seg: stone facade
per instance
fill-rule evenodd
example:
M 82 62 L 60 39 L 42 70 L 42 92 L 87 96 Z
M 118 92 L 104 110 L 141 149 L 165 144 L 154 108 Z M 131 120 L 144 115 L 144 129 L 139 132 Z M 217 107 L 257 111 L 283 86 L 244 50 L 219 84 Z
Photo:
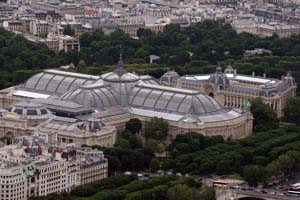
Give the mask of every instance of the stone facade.
M 200 91 L 216 99 L 220 104 L 226 108 L 236 108 L 243 109 L 245 102 L 256 98 L 260 98 L 274 110 L 279 118 L 283 116 L 283 110 L 285 107 L 287 99 L 296 95 L 296 89 L 297 87 L 295 81 L 290 72 L 288 72 L 286 76 L 283 76 L 281 80 L 269 78 L 263 77 L 255 76 L 254 72 L 251 76 L 237 74 L 236 70 L 230 66 L 223 72 L 220 67 L 218 67 L 216 73 L 204 75 L 188 75 L 180 77 L 175 71 L 168 72 L 161 77 L 161 82 L 167 85 L 180 88 L 186 88 Z
M 22 136 L 14 139 L 14 143 L 0 148 L 0 186 L 3 182 L 4 187 L 0 187 L 0 194 L 1 200 L 26 200 L 33 196 L 44 196 L 55 193 L 70 192 L 74 187 L 100 180 L 107 177 L 108 171 L 108 163 L 106 158 L 104 157 L 103 152 L 86 148 L 77 149 L 73 147 L 54 145 L 56 146 L 48 146 L 44 143 L 43 138 L 37 137 L 27 137 Z
M 76 38 L 71 36 L 65 35 L 67 36 L 57 36 L 59 37 L 58 42 L 58 47 L 59 51 L 61 51 L 68 52 L 73 50 L 74 51 L 78 51 L 79 53 L 80 49 L 80 44 L 79 39 Z
M 0 136 L 15 137 L 13 136 L 32 135 L 37 133 L 41 133 L 47 136 L 47 142 L 56 142 L 68 144 L 69 143 L 75 143 L 77 147 L 84 145 L 97 145 L 109 147 L 112 147 L 116 139 L 116 129 L 112 126 L 106 126 L 98 120 L 86 120 L 79 122 L 79 120 L 62 117 L 54 116 L 51 112 L 41 105 L 33 103 L 24 102 L 18 103 L 8 109 L 10 111 L 2 111 L 0 118 Z M 25 110 L 29 111 L 36 110 L 45 110 L 46 114 L 37 113 L 37 115 L 28 115 Z M 15 113 L 22 109 L 23 109 L 23 113 Z
M 47 35 L 48 33 L 49 28 L 48 23 L 47 21 L 37 20 L 33 21 L 31 21 L 30 24 L 30 30 L 29 32 L 34 35 L 37 36 L 43 35 Z
M 12 163 L 7 163 L 1 162 L 0 167 L 0 196 L 1 200 L 16 200 L 14 199 L 22 200 L 26 200 L 27 198 L 27 180 L 24 174 L 23 173 L 23 168 L 20 164 Z M 11 191 L 17 191 L 12 193 Z
M 245 109 L 241 107 L 232 109 L 219 104 L 216 100 L 215 88 L 210 82 L 201 92 L 189 89 L 182 89 L 186 83 L 180 81 L 181 89 L 160 85 L 159 81 L 149 76 L 140 76 L 128 72 L 124 69 L 122 60 L 120 60 L 117 67 L 114 71 L 99 76 L 95 76 L 52 70 L 47 70 L 32 77 L 22 85 L 7 89 L 2 91 L 1 101 L 4 108 L 9 107 L 8 111 L 3 111 L 0 120 L 0 126 L 2 120 L 2 135 L 29 134 L 37 132 L 47 135 L 48 140 L 63 143 L 75 143 L 78 147 L 84 144 L 91 145 L 112 146 L 115 142 L 116 133 L 124 129 L 126 122 L 131 118 L 138 118 L 144 123 L 155 117 L 161 117 L 169 122 L 169 140 L 173 139 L 179 134 L 194 131 L 209 136 L 220 135 L 226 138 L 239 138 L 252 134 L 252 115 Z M 47 119 L 44 115 L 28 116 L 25 111 L 19 112 L 20 105 L 16 104 L 12 106 L 8 104 L 24 99 L 33 106 L 42 105 L 50 111 Z M 18 120 L 20 125 L 10 126 L 12 120 Z M 216 74 L 212 82 L 218 82 L 220 74 Z M 33 127 L 29 125 L 30 120 L 37 124 Z M 221 82 L 228 85 L 228 80 Z M 174 79 L 168 76 L 173 84 Z M 33 120 L 43 120 L 39 122 Z M 189 85 L 193 87 L 194 83 Z

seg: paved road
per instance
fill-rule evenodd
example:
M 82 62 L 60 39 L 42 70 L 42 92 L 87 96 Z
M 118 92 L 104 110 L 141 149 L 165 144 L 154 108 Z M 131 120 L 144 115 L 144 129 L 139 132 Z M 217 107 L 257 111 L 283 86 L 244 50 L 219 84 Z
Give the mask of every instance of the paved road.
M 249 188 L 242 187 L 240 188 L 216 188 L 218 200 L 222 200 L 227 199 L 232 196 L 234 197 L 243 195 L 248 196 L 265 198 L 283 200 L 299 200 L 300 198 L 300 196 L 298 197 L 288 194 L 288 193 L 272 189 L 260 189 L 248 187 Z
M 285 191 L 277 190 L 276 187 L 271 188 L 267 189 L 259 189 L 254 187 L 250 187 L 246 184 L 242 185 L 228 188 L 217 188 L 217 199 L 223 200 L 229 197 L 229 195 L 236 193 L 237 194 L 243 194 L 251 196 L 262 197 L 270 197 L 274 199 L 291 200 L 300 200 L 300 196 L 298 197 L 293 196 L 289 194 Z M 192 176 L 193 178 L 197 180 L 201 180 L 203 184 L 208 186 L 212 186 L 214 180 L 220 179 L 220 176 L 214 175 L 208 177 L 198 176 Z M 147 175 L 146 177 L 142 176 L 141 175 L 141 179 L 152 177 L 155 177 L 163 175 L 158 173 L 144 172 L 140 172 L 140 175 L 148 174 Z

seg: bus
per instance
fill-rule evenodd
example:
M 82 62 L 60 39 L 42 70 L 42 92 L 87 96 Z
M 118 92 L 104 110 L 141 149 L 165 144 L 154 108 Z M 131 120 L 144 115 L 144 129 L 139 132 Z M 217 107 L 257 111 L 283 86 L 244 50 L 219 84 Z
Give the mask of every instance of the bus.
M 228 183 L 221 180 L 216 180 L 218 181 L 213 181 L 213 187 L 224 188 L 228 187 L 230 185 Z
M 291 186 L 288 191 L 288 194 L 292 196 L 300 196 L 300 183 L 298 183 L 291 185 Z
M 234 179 L 221 179 L 217 180 L 214 180 L 213 182 L 213 186 L 215 187 L 222 188 L 226 188 L 240 185 L 244 183 L 245 182 L 240 180 Z

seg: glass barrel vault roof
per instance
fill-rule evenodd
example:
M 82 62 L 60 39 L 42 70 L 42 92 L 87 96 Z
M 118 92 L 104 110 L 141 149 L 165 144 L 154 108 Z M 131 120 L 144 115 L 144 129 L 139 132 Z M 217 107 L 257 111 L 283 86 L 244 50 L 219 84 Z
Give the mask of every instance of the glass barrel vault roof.
M 192 114 L 203 114 L 216 112 L 222 110 L 219 104 L 212 98 L 206 95 L 204 95 L 198 92 L 193 92 L 181 90 L 182 91 L 170 89 L 166 91 L 164 87 L 154 87 L 149 85 L 147 86 L 140 84 L 134 88 L 132 93 L 130 97 L 130 105 L 133 107 L 137 107 L 141 108 L 173 113 Z
M 104 86 L 101 84 L 97 85 L 93 85 L 93 87 L 85 86 L 72 90 L 68 92 L 61 96 L 60 100 L 70 100 L 84 106 L 84 107 L 91 108 L 99 108 L 112 106 L 118 104 L 117 99 L 117 95 L 113 89 L 109 86 Z
M 75 73 L 72 73 L 54 70 L 46 70 L 42 72 L 33 76 L 29 79 L 23 84 L 23 87 L 30 90 L 35 90 L 58 94 L 62 94 L 70 90 L 77 88 L 82 85 L 85 85 L 93 83 L 101 77 L 83 75 Z

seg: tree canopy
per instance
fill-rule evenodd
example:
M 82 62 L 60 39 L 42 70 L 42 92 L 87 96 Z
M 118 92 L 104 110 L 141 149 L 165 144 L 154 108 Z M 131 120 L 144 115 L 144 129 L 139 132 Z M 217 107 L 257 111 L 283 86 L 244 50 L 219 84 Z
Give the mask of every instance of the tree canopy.
M 130 132 L 135 134 L 140 132 L 142 128 L 142 122 L 137 118 L 134 118 L 130 119 L 130 120 L 126 122 L 125 127 L 125 129 L 129 130 Z
M 289 122 L 294 123 L 297 125 L 300 125 L 300 97 L 294 97 L 287 100 L 286 106 L 284 110 L 284 114 L 285 120 Z
M 263 183 L 265 182 L 267 177 L 267 173 L 264 167 L 259 165 L 249 165 L 244 168 L 243 174 L 245 179 L 249 184 L 250 186 L 254 186 L 257 187 L 258 185 L 258 183 Z
M 254 71 L 261 76 L 266 72 L 269 77 L 281 78 L 289 69 L 299 83 L 300 71 L 300 51 L 300 41 L 299 36 L 293 36 L 289 38 L 279 38 L 275 36 L 262 38 L 246 33 L 237 34 L 230 25 L 207 20 L 187 28 L 182 29 L 175 25 L 168 25 L 161 33 L 154 33 L 146 29 L 138 30 L 139 40 L 131 38 L 121 30 L 117 30 L 106 36 L 102 30 L 96 30 L 90 33 L 83 33 L 80 38 L 81 51 L 61 52 L 57 55 L 50 51 L 44 46 L 27 41 L 22 36 L 8 32 L 3 29 L 0 30 L 0 64 L 2 72 L 0 78 L 0 88 L 2 88 L 25 81 L 31 75 L 38 72 L 38 70 L 46 68 L 53 68 L 73 62 L 77 67 L 73 71 L 84 73 L 95 74 L 111 71 L 118 60 L 119 53 L 123 53 L 127 70 L 142 74 L 148 74 L 157 78 L 169 69 L 173 68 L 180 74 L 210 73 L 214 72 L 216 65 L 225 65 L 232 64 L 237 69 L 238 73 L 245 74 L 250 74 Z M 264 48 L 272 51 L 272 55 L 267 55 L 252 57 L 247 59 L 243 59 L 243 54 L 246 49 Z M 149 55 L 156 55 L 160 57 L 154 64 L 146 64 L 149 60 Z M 66 26 L 65 30 L 65 34 L 73 35 L 71 27 Z
M 40 71 L 42 69 L 58 67 L 61 63 L 54 53 L 49 50 L 46 46 L 39 44 L 34 43 L 27 40 L 21 35 L 12 33 L 0 28 L 0 88 L 8 87 L 18 83 L 22 82 L 34 74 Z
M 69 24 L 65 26 L 63 33 L 64 35 L 73 36 L 75 35 L 75 31 L 74 30 L 71 26 L 71 24 L 70 26 Z
M 123 176 L 111 177 L 99 181 L 75 188 L 70 194 L 66 193 L 62 194 L 54 194 L 43 197 L 31 197 L 30 200 L 79 200 L 83 199 L 88 200 L 95 200 L 93 199 L 102 200 L 163 200 L 168 199 L 168 194 L 173 192 L 172 191 L 168 192 L 170 188 L 175 190 L 177 188 L 184 187 L 185 190 L 192 191 L 194 197 L 194 193 L 197 195 L 202 195 L 200 199 L 203 200 L 215 200 L 214 196 L 214 188 L 200 187 L 192 178 L 182 177 L 178 177 L 170 175 L 163 176 L 144 180 L 137 180 L 137 176 Z
M 253 121 L 253 127 L 254 131 L 266 131 L 272 129 L 278 128 L 279 124 L 276 113 L 274 111 L 271 107 L 263 102 L 262 99 L 258 98 L 257 99 L 253 99 L 251 102 L 251 112 L 253 115 L 254 120 Z
M 299 169 L 299 166 L 294 164 L 298 161 L 300 150 L 298 146 L 300 142 L 300 137 L 298 133 L 300 131 L 299 127 L 289 126 L 284 126 L 279 128 L 252 134 L 252 135 L 242 139 L 236 140 L 225 141 L 217 136 L 212 137 L 208 137 L 195 133 L 189 133 L 182 135 L 177 135 L 176 139 L 167 148 L 170 154 L 170 157 L 160 159 L 160 163 L 161 169 L 166 170 L 172 169 L 176 172 L 195 174 L 203 174 L 216 173 L 221 175 L 226 174 L 237 173 L 243 176 L 247 175 L 243 171 L 246 166 L 256 166 L 254 171 L 251 167 L 247 174 L 260 174 L 256 171 L 262 170 L 262 167 L 266 175 L 265 180 L 267 180 L 274 176 L 279 176 L 283 174 L 287 176 L 291 175 Z M 247 179 L 255 184 L 264 181 L 256 177 L 252 177 L 258 179 L 254 180 Z M 258 165 L 260 170 L 256 170 Z M 287 166 L 282 163 L 288 163 Z
M 161 118 L 153 117 L 155 118 L 151 118 L 149 122 L 146 122 L 145 128 L 144 130 L 144 134 L 147 139 L 151 138 L 157 140 L 162 141 L 160 140 L 165 140 L 167 136 L 168 132 L 168 121 L 164 120 L 166 119 Z
M 64 55 L 62 59 L 65 61 L 68 56 L 70 62 L 77 63 L 82 59 L 88 67 L 84 69 L 85 73 L 94 72 L 95 68 L 101 71 L 105 71 L 104 66 L 113 65 L 117 62 L 119 53 L 123 53 L 126 63 L 139 63 L 140 65 L 130 69 L 138 73 L 151 75 L 158 78 L 168 69 L 173 68 L 180 74 L 210 73 L 214 72 L 216 64 L 225 65 L 232 64 L 241 74 L 250 74 L 254 71 L 261 76 L 265 73 L 269 76 L 276 78 L 281 78 L 289 69 L 299 82 L 300 72 L 299 68 L 300 60 L 300 41 L 299 36 L 293 36 L 289 38 L 279 38 L 276 36 L 261 38 L 251 34 L 245 33 L 238 34 L 230 25 L 208 20 L 202 22 L 187 28 L 181 28 L 176 25 L 167 25 L 161 33 L 154 33 L 147 29 L 142 29 L 138 30 L 139 40 L 133 39 L 120 30 L 116 30 L 110 35 L 105 35 L 102 30 L 97 30 L 91 33 L 85 33 L 80 37 L 81 47 L 81 52 L 76 56 L 70 56 Z M 272 51 L 272 55 L 265 55 L 252 57 L 247 59 L 243 59 L 244 50 L 251 50 L 256 48 L 264 48 Z M 156 55 L 160 57 L 154 64 L 149 65 L 143 64 L 149 61 L 149 55 Z

